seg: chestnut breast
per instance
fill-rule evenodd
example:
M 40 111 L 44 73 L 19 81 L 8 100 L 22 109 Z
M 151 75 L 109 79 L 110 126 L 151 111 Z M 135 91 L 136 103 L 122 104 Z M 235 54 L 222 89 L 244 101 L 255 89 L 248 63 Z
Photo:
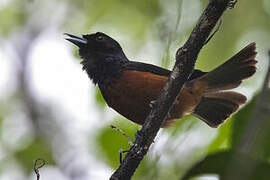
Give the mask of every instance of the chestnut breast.
M 108 87 L 102 91 L 104 98 L 109 106 L 128 119 L 138 124 L 143 124 L 146 117 L 150 111 L 150 101 L 156 100 L 165 84 L 168 80 L 168 76 L 162 76 L 147 72 L 143 72 L 134 70 L 127 70 L 123 72 L 121 77 Z M 184 114 L 191 113 L 192 109 L 199 103 L 199 99 L 191 90 L 184 85 L 175 104 L 170 113 L 169 121 L 174 119 L 181 118 Z

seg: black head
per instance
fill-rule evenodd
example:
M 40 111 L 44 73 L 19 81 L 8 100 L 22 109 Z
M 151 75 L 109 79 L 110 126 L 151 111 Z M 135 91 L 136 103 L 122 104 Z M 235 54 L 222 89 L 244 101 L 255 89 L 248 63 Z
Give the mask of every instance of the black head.
M 101 32 L 99 32 L 92 34 L 82 35 L 82 37 L 80 37 L 65 33 L 68 37 L 66 39 L 79 47 L 79 53 L 81 57 L 85 60 L 90 60 L 94 61 L 96 60 L 103 61 L 101 60 L 107 57 L 118 57 L 120 61 L 121 60 L 125 61 L 127 59 L 119 43 L 118 42 L 107 35 Z
M 98 31 L 97 33 L 84 35 L 80 37 L 65 33 L 69 37 L 65 39 L 80 47 L 79 48 L 79 54 L 83 59 L 82 63 L 83 67 L 87 72 L 90 78 L 94 80 L 94 83 L 98 83 L 100 78 L 104 80 L 103 76 L 108 75 L 113 75 L 113 70 L 115 71 L 118 65 L 128 60 L 118 42 L 107 35 Z

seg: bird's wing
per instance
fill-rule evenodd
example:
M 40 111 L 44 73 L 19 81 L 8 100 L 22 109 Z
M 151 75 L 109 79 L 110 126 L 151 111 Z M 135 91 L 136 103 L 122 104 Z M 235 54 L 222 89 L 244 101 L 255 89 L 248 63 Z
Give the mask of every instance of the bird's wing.
M 166 76 L 168 77 L 170 75 L 171 71 L 154 65 L 145 63 L 138 62 L 132 61 L 128 61 L 130 62 L 125 63 L 124 68 L 128 70 L 134 70 L 144 72 L 148 72 L 158 75 L 162 76 Z
M 158 66 L 157 66 L 150 64 L 138 62 L 132 61 L 127 61 L 129 62 L 125 63 L 124 68 L 128 70 L 134 70 L 144 72 L 149 72 L 158 75 L 162 76 L 166 76 L 168 77 L 170 75 L 171 71 Z M 199 77 L 207 73 L 200 70 L 195 69 L 188 79 L 189 81 Z

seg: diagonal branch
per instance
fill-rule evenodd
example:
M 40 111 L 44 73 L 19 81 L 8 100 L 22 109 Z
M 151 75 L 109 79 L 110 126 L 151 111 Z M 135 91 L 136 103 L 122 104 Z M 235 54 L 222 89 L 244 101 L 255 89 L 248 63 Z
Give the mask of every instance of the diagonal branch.
M 228 0 L 210 0 L 208 5 L 201 16 L 196 26 L 189 37 L 186 43 L 180 48 L 178 50 L 176 54 L 176 62 L 168 81 L 165 86 L 161 93 L 160 97 L 152 104 L 152 109 L 140 131 L 138 131 L 134 144 L 117 170 L 113 174 L 110 179 L 113 180 L 129 180 L 132 176 L 139 165 L 141 161 L 146 154 L 150 146 L 153 142 L 162 124 L 171 108 L 181 89 L 183 85 L 187 80 L 189 76 L 192 72 L 198 55 L 200 51 L 217 22 L 232 1 Z

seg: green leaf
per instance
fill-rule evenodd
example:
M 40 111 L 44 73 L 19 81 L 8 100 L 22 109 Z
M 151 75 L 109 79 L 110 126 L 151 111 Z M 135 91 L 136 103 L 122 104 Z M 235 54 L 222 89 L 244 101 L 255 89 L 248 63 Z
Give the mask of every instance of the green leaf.
M 241 172 L 243 172 L 243 170 L 246 170 L 247 166 L 245 165 L 253 164 L 257 165 L 252 169 L 248 170 L 252 170 L 248 177 L 245 178 L 245 180 L 265 180 L 269 179 L 270 175 L 270 164 L 266 162 L 258 160 L 253 159 L 250 157 L 244 154 L 236 153 L 233 151 L 224 151 L 222 152 L 217 152 L 219 153 L 209 155 L 201 161 L 196 164 L 190 169 L 189 169 L 183 177 L 182 180 L 187 180 L 193 177 L 212 174 L 219 175 L 220 179 L 224 179 L 228 177 L 227 170 L 230 170 L 231 165 L 233 158 L 238 158 L 243 160 L 241 166 L 237 167 L 238 168 L 236 173 Z M 231 175 L 233 174 L 228 174 L 234 178 L 236 177 Z M 240 174 L 236 174 L 237 177 Z
M 106 107 L 106 103 L 103 97 L 99 88 L 96 88 L 95 95 L 95 97 L 97 105 L 99 105 L 100 108 L 103 109 Z
M 97 155 L 102 159 L 109 165 L 114 169 L 118 167 L 120 163 L 120 156 L 119 149 L 125 150 L 129 150 L 130 147 L 128 143 L 127 138 L 123 136 L 120 132 L 114 129 L 110 128 L 110 125 L 108 125 L 99 130 L 99 133 L 96 138 Z M 137 169 L 135 174 L 133 178 L 134 180 L 147 179 L 151 179 L 154 177 L 158 177 L 159 167 L 158 160 L 159 162 L 159 157 L 155 156 L 152 157 L 146 156 L 140 164 L 140 168 Z M 134 141 L 135 138 L 134 135 L 141 127 L 130 122 L 125 119 L 119 119 L 115 119 L 112 124 L 118 128 L 119 128 Z M 124 153 L 122 159 L 125 155 Z
M 24 149 L 16 152 L 15 154 L 15 158 L 19 161 L 22 166 L 23 166 L 27 173 L 31 173 L 33 170 L 33 164 L 36 159 L 40 158 L 45 160 L 46 162 L 46 164 L 55 164 L 54 159 L 53 161 L 52 153 L 50 147 L 44 140 L 37 138 L 28 146 Z
M 248 125 L 249 125 L 250 121 L 255 116 L 253 114 L 256 108 L 257 104 L 258 95 L 257 95 L 243 108 L 235 115 L 235 118 L 233 122 L 233 126 L 231 139 L 232 141 L 232 146 L 233 148 L 237 147 L 242 140 L 244 132 L 245 133 L 246 133 Z M 253 148 L 255 153 L 254 155 L 261 158 L 265 159 L 270 158 L 270 145 L 269 141 L 270 137 L 270 134 L 268 133 L 270 129 L 270 115 L 269 111 L 265 110 L 261 109 L 259 113 L 260 113 L 260 116 L 256 117 L 259 122 L 258 118 L 261 118 L 265 120 L 261 120 L 259 121 L 264 121 L 263 127 L 259 128 L 260 133 L 258 137 L 256 137 L 256 141 Z M 262 108 L 267 108 L 267 106 L 270 106 L 270 90 L 268 90 L 266 97 L 264 97 L 265 102 Z
M 247 127 L 250 121 L 256 105 L 256 98 L 257 100 L 256 96 L 235 115 L 234 118 L 232 129 L 231 139 L 233 148 L 237 146 L 240 142 L 243 134 Z
M 1 133 L 3 126 L 2 128 L 3 118 L 1 114 L 0 116 L 0 133 L 3 134 Z M 0 134 L 0 136 L 1 136 L 1 135 Z
M 20 2 L 16 1 L 13 1 L 5 6 L 3 9 L 0 9 L 0 34 L 8 35 L 14 28 L 16 28 L 26 22 L 27 14 L 21 1 Z
M 194 125 L 198 123 L 201 120 L 199 120 L 195 117 L 192 115 L 187 115 L 182 118 L 177 120 L 176 120 L 175 124 L 173 124 L 171 128 L 167 128 L 166 131 L 170 132 L 172 137 L 176 137 L 179 136 L 180 133 L 184 133 L 189 131 L 193 126 L 194 128 Z
M 129 0 L 113 0 L 109 1 L 91 0 L 84 0 L 80 1 L 73 1 L 72 3 L 78 7 L 79 12 L 78 16 L 74 16 L 68 23 L 72 21 L 71 26 L 74 26 L 75 23 L 77 23 L 79 17 L 84 24 L 84 29 L 88 31 L 93 28 L 97 24 L 102 27 L 103 31 L 108 31 L 105 33 L 115 34 L 113 33 L 117 32 L 121 34 L 126 34 L 134 40 L 143 39 L 150 28 L 161 13 L 161 8 L 160 4 L 158 0 L 139 0 L 135 1 Z M 133 42 L 130 46 L 134 46 Z M 83 19 L 81 18 L 83 13 Z
M 211 143 L 208 148 L 208 151 L 211 153 L 216 152 L 218 150 L 220 151 L 222 149 L 227 149 L 231 147 L 231 140 L 230 138 L 231 136 L 232 122 L 235 120 L 233 116 L 232 118 L 228 119 L 224 124 L 223 123 L 219 129 L 218 134 L 214 140 Z
M 259 137 L 257 138 L 256 149 L 257 153 L 259 154 L 261 158 L 265 159 L 269 159 L 270 157 L 270 132 L 269 134 L 270 128 L 270 87 L 266 92 L 266 93 L 259 111 L 260 117 L 255 117 L 258 118 L 262 118 L 263 126 L 262 128 L 261 126 Z
M 96 142 L 98 151 L 97 154 L 101 156 L 111 167 L 115 168 L 119 166 L 119 159 L 120 155 L 119 152 L 121 149 L 124 150 L 128 150 L 130 147 L 128 143 L 127 138 L 123 136 L 120 132 L 116 130 L 111 128 L 110 125 L 104 127 L 98 131 L 99 133 L 96 138 Z M 134 135 L 139 128 L 139 126 L 134 124 L 134 125 L 130 122 L 126 120 L 120 119 L 121 120 L 117 119 L 115 121 L 111 123 L 113 125 L 120 129 L 134 141 Z

